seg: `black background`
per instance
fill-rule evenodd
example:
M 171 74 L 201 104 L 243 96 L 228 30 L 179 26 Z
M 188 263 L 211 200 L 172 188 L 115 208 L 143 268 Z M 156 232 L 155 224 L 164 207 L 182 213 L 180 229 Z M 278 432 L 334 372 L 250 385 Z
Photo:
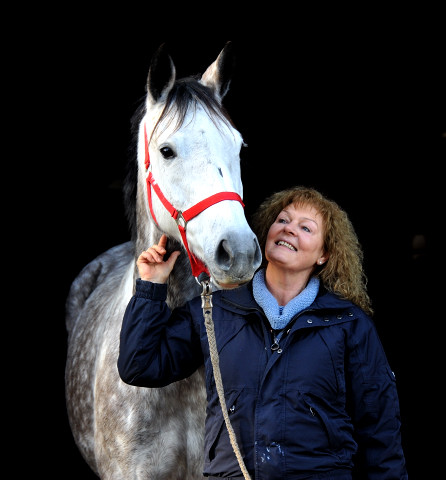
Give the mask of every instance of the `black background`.
M 32 61 L 26 65 L 27 75 L 19 96 L 32 105 L 20 123 L 21 131 L 31 133 L 15 145 L 24 155 L 27 183 L 21 186 L 27 205 L 19 209 L 19 221 L 24 223 L 27 258 L 32 258 L 32 274 L 20 291 L 31 290 L 36 296 L 20 295 L 16 310 L 26 313 L 23 333 L 33 346 L 27 350 L 19 341 L 18 356 L 26 359 L 26 374 L 20 374 L 18 383 L 26 385 L 27 395 L 22 411 L 23 427 L 14 432 L 22 442 L 25 438 L 33 459 L 28 466 L 17 460 L 16 469 L 44 473 L 46 478 L 96 478 L 82 459 L 72 439 L 65 410 L 64 375 L 66 348 L 64 305 L 70 284 L 84 266 L 105 250 L 129 239 L 121 191 L 130 142 L 130 119 L 143 98 L 150 59 L 160 44 L 166 42 L 180 77 L 203 72 L 229 40 L 233 40 L 238 60 L 231 88 L 223 103 L 249 146 L 241 158 L 247 219 L 269 193 L 297 184 L 313 186 L 338 202 L 349 214 L 363 246 L 370 293 L 373 300 L 377 327 L 398 383 L 402 413 L 404 446 L 411 479 L 420 478 L 435 463 L 432 435 L 440 419 L 442 407 L 435 388 L 440 342 L 439 288 L 435 276 L 439 262 L 443 262 L 440 240 L 442 229 L 442 171 L 446 150 L 444 47 L 441 38 L 429 30 L 369 30 L 367 35 L 360 36 L 361 27 L 352 36 L 339 31 L 323 37 L 316 34 L 284 38 L 268 34 L 210 37 L 173 37 L 167 32 L 152 34 L 123 21 L 112 25 L 82 22 L 65 30 L 63 21 L 50 35 L 40 35 L 37 49 L 30 37 L 26 50 Z M 415 256 L 411 241 L 416 234 L 424 235 L 427 243 L 420 256 Z M 17 395 L 12 401 L 22 406 L 23 399 Z

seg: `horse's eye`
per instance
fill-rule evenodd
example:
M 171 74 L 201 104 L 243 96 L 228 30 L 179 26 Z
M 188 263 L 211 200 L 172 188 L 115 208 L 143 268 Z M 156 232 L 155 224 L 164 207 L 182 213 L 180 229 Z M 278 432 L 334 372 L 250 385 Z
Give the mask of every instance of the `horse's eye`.
M 161 153 L 165 159 L 170 159 L 175 157 L 176 156 L 174 151 L 169 147 L 167 146 L 163 146 L 165 147 L 161 147 L 160 150 Z

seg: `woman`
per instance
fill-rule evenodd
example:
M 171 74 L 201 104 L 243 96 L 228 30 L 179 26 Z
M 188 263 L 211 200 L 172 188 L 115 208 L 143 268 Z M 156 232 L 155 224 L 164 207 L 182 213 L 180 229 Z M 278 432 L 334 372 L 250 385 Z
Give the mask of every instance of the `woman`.
M 361 247 L 347 215 L 337 204 L 310 188 L 297 187 L 274 194 L 261 205 L 254 218 L 254 227 L 264 254 L 264 263 L 250 283 L 235 289 L 218 291 L 213 293 L 213 315 L 222 378 L 230 420 L 247 470 L 252 478 L 258 480 L 291 479 L 407 479 L 404 456 L 401 445 L 399 407 L 395 381 L 373 323 L 371 303 L 366 290 Z M 137 261 L 140 277 L 124 317 L 118 366 L 122 380 L 136 386 L 159 387 L 189 376 L 201 365 L 205 364 L 208 403 L 205 438 L 204 475 L 213 478 L 242 478 L 241 469 L 232 448 L 221 410 L 213 376 L 200 297 L 171 312 L 165 304 L 167 278 L 180 252 L 175 252 L 164 262 L 166 239 L 164 235 L 159 243 L 141 254 Z

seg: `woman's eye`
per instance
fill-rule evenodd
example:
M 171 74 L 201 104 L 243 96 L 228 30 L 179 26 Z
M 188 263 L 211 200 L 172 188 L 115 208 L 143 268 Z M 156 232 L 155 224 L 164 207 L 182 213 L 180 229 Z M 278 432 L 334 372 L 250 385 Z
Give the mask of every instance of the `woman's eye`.
M 302 229 L 307 232 L 310 232 L 310 229 L 306 226 L 302 226 Z
M 175 153 L 174 152 L 170 147 L 166 146 L 160 148 L 160 151 L 163 157 L 163 158 L 168 159 L 174 158 L 175 157 Z

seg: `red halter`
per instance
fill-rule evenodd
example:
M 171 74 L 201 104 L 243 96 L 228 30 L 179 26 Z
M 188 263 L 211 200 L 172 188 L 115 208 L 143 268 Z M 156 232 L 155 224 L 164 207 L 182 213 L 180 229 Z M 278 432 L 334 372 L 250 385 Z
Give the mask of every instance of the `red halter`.
M 204 272 L 210 275 L 208 270 L 202 261 L 196 258 L 189 249 L 186 234 L 186 230 L 187 222 L 212 205 L 225 200 L 235 200 L 240 202 L 244 208 L 244 204 L 240 195 L 234 192 L 223 192 L 217 193 L 208 197 L 186 210 L 182 212 L 174 208 L 172 204 L 166 199 L 151 172 L 149 172 L 146 178 L 148 197 L 148 201 L 151 214 L 154 221 L 158 225 L 153 209 L 152 205 L 151 186 L 162 203 L 177 223 L 183 243 L 189 257 L 193 275 L 197 278 L 200 274 Z M 150 161 L 148 141 L 146 126 L 144 123 L 145 155 L 145 167 L 147 172 L 150 165 Z

